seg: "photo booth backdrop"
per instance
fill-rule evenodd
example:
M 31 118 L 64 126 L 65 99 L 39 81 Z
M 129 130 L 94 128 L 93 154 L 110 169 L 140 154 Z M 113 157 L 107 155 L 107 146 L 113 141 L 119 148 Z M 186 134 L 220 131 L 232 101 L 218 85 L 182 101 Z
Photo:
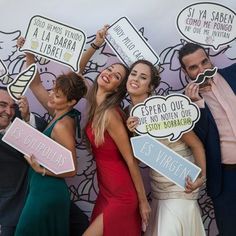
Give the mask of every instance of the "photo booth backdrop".
M 7 86 L 25 67 L 25 58 L 24 54 L 17 51 L 16 44 L 17 38 L 21 35 L 25 35 L 27 27 L 31 18 L 35 15 L 40 15 L 79 29 L 84 31 L 87 36 L 85 50 L 95 37 L 96 31 L 101 28 L 104 24 L 113 24 L 117 19 L 126 15 L 160 57 L 160 68 L 162 81 L 155 94 L 163 95 L 167 95 L 174 92 L 182 93 L 187 81 L 178 61 L 178 50 L 186 41 L 178 31 L 176 25 L 176 18 L 180 11 L 185 7 L 201 1 L 181 0 L 162 0 L 158 1 L 154 0 L 145 1 L 125 0 L 113 1 L 103 0 L 90 2 L 86 0 L 69 0 L 65 1 L 47 0 L 36 1 L 28 0 L 17 1 L 13 0 L 0 0 L 0 7 L 1 11 L 0 20 L 0 58 L 4 63 L 8 70 L 8 75 L 4 77 L 0 78 L 0 86 Z M 67 180 L 68 185 L 73 201 L 90 217 L 98 191 L 96 177 L 96 166 L 92 156 L 86 150 L 85 144 L 79 138 L 77 144 L 78 168 L 76 177 Z M 101 69 L 118 60 L 116 56 L 107 44 L 104 44 L 96 53 L 87 65 L 86 69 L 85 78 L 92 83 L 94 79 Z M 37 57 L 40 74 L 43 83 L 47 89 L 51 89 L 56 76 L 69 70 L 69 68 L 60 64 L 41 57 Z M 220 68 L 236 62 L 236 39 L 228 45 L 221 46 L 216 52 L 208 47 L 211 59 L 216 66 Z M 199 204 L 202 211 L 202 217 L 205 227 L 207 235 L 213 236 L 217 234 L 217 231 L 214 219 L 214 213 L 211 201 L 206 195 L 206 190 L 202 189 L 199 200 Z M 26 94 L 29 100 L 31 111 L 49 121 L 50 117 L 37 101 L 29 89 Z M 82 99 L 76 107 L 82 112 L 82 128 L 85 123 L 86 100 Z M 148 168 L 142 164 L 140 165 L 147 190 L 150 198 L 149 188 Z M 225 0 L 223 4 L 232 10 L 236 11 L 236 2 L 232 0 Z M 208 2 L 222 4 L 221 2 L 208 0 Z M 124 103 L 126 105 L 129 101 L 128 96 Z

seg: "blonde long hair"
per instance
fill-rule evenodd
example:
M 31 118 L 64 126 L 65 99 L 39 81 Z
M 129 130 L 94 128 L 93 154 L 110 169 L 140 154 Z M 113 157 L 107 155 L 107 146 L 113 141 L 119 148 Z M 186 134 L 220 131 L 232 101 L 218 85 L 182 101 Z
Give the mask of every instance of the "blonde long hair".
M 121 63 L 116 63 L 112 65 L 118 65 L 116 64 L 123 66 L 125 70 L 125 76 L 116 90 L 116 91 L 112 92 L 108 94 L 107 95 L 104 101 L 99 105 L 97 105 L 96 98 L 96 96 L 98 88 L 97 79 L 99 75 L 97 77 L 92 88 L 91 89 L 88 96 L 88 100 L 90 104 L 90 108 L 88 114 L 88 122 L 91 122 L 92 130 L 93 134 L 95 138 L 95 145 L 97 146 L 101 145 L 104 141 L 104 133 L 106 129 L 107 123 L 107 112 L 111 109 L 120 105 L 126 93 L 126 84 L 129 72 L 129 70 Z

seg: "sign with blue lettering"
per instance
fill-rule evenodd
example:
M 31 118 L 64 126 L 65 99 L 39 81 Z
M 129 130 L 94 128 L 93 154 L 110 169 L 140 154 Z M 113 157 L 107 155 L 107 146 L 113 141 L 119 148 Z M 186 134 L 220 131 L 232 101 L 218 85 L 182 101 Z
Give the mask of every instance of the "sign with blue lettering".
M 185 189 L 186 176 L 189 176 L 193 182 L 195 181 L 201 171 L 201 169 L 197 166 L 188 160 L 187 160 L 172 150 L 153 138 L 148 135 L 141 135 L 143 136 L 132 137 L 131 142 L 134 154 L 135 157 L 170 180 L 180 187 Z

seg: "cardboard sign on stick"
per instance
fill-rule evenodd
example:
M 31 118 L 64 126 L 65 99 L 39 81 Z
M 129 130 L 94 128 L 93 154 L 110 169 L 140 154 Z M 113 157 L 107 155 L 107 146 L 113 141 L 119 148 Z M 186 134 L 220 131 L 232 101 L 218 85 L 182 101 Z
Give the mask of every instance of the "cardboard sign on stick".
M 159 63 L 159 57 L 154 51 L 143 36 L 140 33 L 128 19 L 127 17 L 122 17 L 110 26 L 107 32 L 106 41 L 117 55 L 123 63 L 125 63 L 128 67 L 136 61 L 141 59 L 145 59 L 156 65 Z
M 78 71 L 78 63 L 84 47 L 86 41 L 86 37 L 84 32 L 80 30 L 44 17 L 40 16 L 35 16 L 31 18 L 26 34 L 26 41 L 24 45 L 19 51 L 27 51 L 35 53 L 44 57 L 58 62 L 71 67 L 74 71 Z
M 34 78 L 37 72 L 37 68 L 36 64 L 33 64 L 27 68 L 17 76 L 17 78 L 10 83 L 7 87 L 9 93 L 12 98 L 17 101 L 18 99 L 19 101 L 19 96 L 23 96 L 27 90 L 27 89 Z
M 72 155 L 70 151 L 50 138 L 40 132 L 23 121 L 16 117 L 15 119 L 3 137 L 2 140 L 14 148 L 26 155 L 30 155 L 33 154 L 38 162 L 45 167 L 51 171 L 56 174 L 60 174 L 68 172 L 75 170 L 75 168 Z
M 201 169 L 197 166 L 188 160 L 184 158 L 163 144 L 148 135 L 144 135 L 131 138 L 131 142 L 134 154 L 135 157 L 150 167 L 176 184 L 180 187 L 184 189 L 185 187 L 186 177 L 189 176 L 193 182 L 195 181 L 201 171 Z
M 160 139 L 168 138 L 170 142 L 174 142 L 181 138 L 182 134 L 189 131 L 193 129 L 195 123 L 199 120 L 200 116 L 200 112 L 198 107 L 193 103 L 190 100 L 187 96 L 180 94 L 172 94 L 166 97 L 160 96 L 153 96 L 148 98 L 142 103 L 140 103 L 133 107 L 130 113 L 131 115 L 139 118 L 139 124 L 135 130 L 139 135 L 147 134 L 153 137 Z

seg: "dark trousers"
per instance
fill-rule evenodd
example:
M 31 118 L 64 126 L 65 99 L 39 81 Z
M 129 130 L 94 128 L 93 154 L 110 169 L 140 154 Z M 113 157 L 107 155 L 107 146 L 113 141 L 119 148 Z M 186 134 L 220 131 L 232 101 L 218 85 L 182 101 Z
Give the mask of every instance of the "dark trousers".
M 214 207 L 217 226 L 219 231 L 219 236 L 236 236 L 236 169 L 229 169 L 223 168 L 222 177 L 222 190 L 221 194 L 214 199 L 213 200 L 212 198 Z
M 0 229 L 0 236 L 14 236 L 15 228 L 17 227 L 12 226 L 14 227 L 1 226 Z
M 81 236 L 87 228 L 89 225 L 89 223 L 88 216 L 81 211 L 74 202 L 71 201 L 70 212 L 70 236 Z

